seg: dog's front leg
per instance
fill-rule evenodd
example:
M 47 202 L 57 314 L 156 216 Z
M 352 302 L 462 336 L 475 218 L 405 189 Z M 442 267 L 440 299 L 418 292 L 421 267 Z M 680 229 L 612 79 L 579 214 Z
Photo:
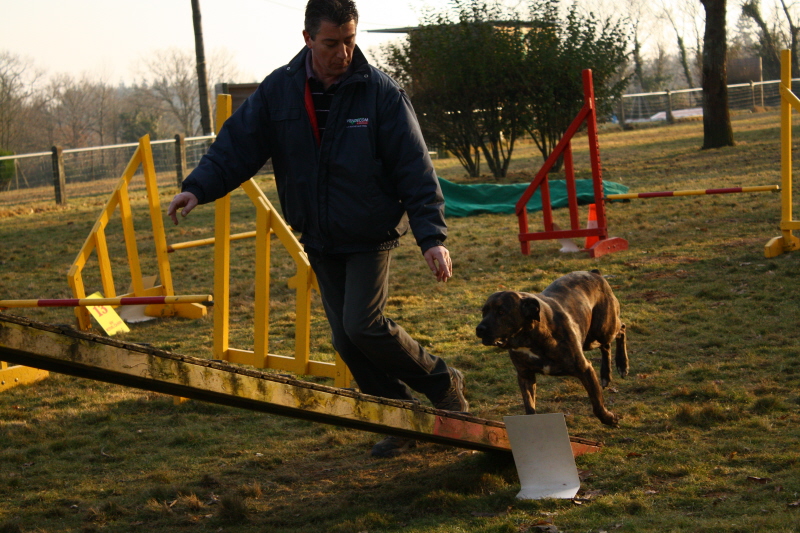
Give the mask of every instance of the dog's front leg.
M 519 372 L 517 377 L 519 386 L 521 392 L 526 415 L 535 414 L 536 390 L 536 378 L 535 374 L 529 374 L 529 378 L 523 377 Z
M 577 376 L 581 381 L 586 390 L 592 404 L 594 414 L 604 424 L 614 427 L 618 426 L 618 417 L 613 413 L 609 411 L 605 408 L 601 386 L 593 367 L 587 361 L 585 367 Z

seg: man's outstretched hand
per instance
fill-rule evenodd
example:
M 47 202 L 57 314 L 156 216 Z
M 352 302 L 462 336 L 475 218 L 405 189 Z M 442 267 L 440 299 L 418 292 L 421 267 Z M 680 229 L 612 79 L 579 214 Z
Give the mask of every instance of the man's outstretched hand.
M 448 250 L 443 246 L 435 246 L 430 248 L 424 253 L 424 257 L 432 272 L 436 277 L 437 281 L 446 282 L 452 275 L 452 262 Z
M 182 208 L 181 213 L 181 217 L 186 217 L 192 209 L 198 205 L 198 200 L 196 196 L 189 192 L 181 192 L 174 197 L 168 208 L 168 214 L 176 226 L 179 222 L 177 215 L 177 211 Z

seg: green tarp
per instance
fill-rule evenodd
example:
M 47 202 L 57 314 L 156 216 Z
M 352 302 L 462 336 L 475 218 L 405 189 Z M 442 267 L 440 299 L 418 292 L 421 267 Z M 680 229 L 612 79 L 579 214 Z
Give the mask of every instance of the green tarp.
M 486 213 L 515 213 L 515 206 L 528 186 L 528 183 L 512 184 L 456 184 L 439 177 L 440 183 L 445 200 L 445 217 L 462 217 Z M 553 208 L 568 207 L 568 200 L 565 180 L 551 180 L 549 182 L 550 188 L 551 204 Z M 593 184 L 591 179 L 580 179 L 575 181 L 579 205 L 589 204 L 594 202 Z M 628 193 L 628 187 L 617 183 L 603 181 L 604 195 Z M 529 212 L 542 210 L 541 193 L 538 188 L 527 205 Z

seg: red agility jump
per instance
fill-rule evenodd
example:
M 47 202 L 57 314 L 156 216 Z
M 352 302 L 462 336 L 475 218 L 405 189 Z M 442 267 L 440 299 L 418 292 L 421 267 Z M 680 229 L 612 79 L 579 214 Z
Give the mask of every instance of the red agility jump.
M 516 205 L 516 212 L 519 223 L 519 237 L 522 253 L 527 256 L 530 252 L 529 241 L 580 238 L 586 238 L 586 251 L 592 257 L 599 257 L 605 254 L 627 249 L 628 245 L 626 240 L 616 237 L 609 238 L 605 208 L 605 200 L 620 200 L 702 195 L 781 191 L 781 186 L 773 185 L 694 190 L 615 194 L 604 196 L 599 150 L 594 92 L 591 70 L 583 70 L 584 105 L 558 144 L 543 165 Z M 571 139 L 586 122 L 596 213 L 596 227 L 581 228 L 579 218 L 571 145 Z M 548 180 L 548 173 L 558 159 L 563 154 L 570 220 L 570 230 L 558 229 L 553 222 Z M 537 190 L 541 190 L 542 209 L 544 230 L 539 232 L 529 232 L 526 205 Z
M 602 183 L 594 92 L 591 70 L 587 69 L 582 72 L 584 92 L 584 105 L 565 133 L 561 140 L 547 159 L 516 205 L 516 212 L 519 222 L 519 238 L 523 255 L 528 255 L 530 251 L 529 240 L 543 240 L 596 237 L 597 241 L 588 250 L 590 257 L 597 257 L 615 251 L 628 249 L 627 241 L 617 237 L 609 238 L 603 197 L 604 193 Z M 571 144 L 572 137 L 576 134 L 585 121 L 587 127 L 597 223 L 597 227 L 582 229 L 580 225 Z M 552 209 L 549 190 L 548 173 L 563 153 L 563 157 L 570 218 L 570 230 L 556 229 L 553 224 Z M 537 189 L 541 190 L 541 197 L 544 231 L 531 233 L 528 229 L 527 204 Z

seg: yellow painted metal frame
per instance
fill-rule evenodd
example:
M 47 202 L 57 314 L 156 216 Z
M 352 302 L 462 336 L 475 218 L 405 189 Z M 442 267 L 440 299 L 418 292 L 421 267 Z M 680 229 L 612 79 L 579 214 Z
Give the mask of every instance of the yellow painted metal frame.
M 337 353 L 334 363 L 310 360 L 311 298 L 312 287 L 318 290 L 315 276 L 302 246 L 270 201 L 254 181 L 250 179 L 241 186 L 256 208 L 255 244 L 256 248 L 254 320 L 254 351 L 238 349 L 229 347 L 229 334 L 230 260 L 231 242 L 236 236 L 232 236 L 230 230 L 230 194 L 216 201 L 215 211 L 214 312 L 214 358 L 240 364 L 248 364 L 256 367 L 290 371 L 300 375 L 309 375 L 333 378 L 336 387 L 348 387 L 352 378 L 345 364 Z M 269 354 L 269 303 L 271 236 L 273 232 L 290 255 L 298 269 L 294 277 L 288 280 L 289 287 L 296 290 L 295 357 Z M 231 95 L 219 95 L 217 101 L 216 127 L 218 132 L 231 113 Z
M 48 371 L 35 368 L 18 365 L 10 365 L 6 362 L 0 360 L 0 393 L 13 387 L 20 385 L 29 384 L 43 379 L 49 375 Z
M 781 50 L 781 82 L 780 86 L 781 100 L 781 219 L 780 227 L 782 235 L 771 239 L 765 246 L 765 257 L 769 258 L 800 249 L 800 240 L 792 234 L 792 231 L 800 229 L 800 221 L 793 220 L 792 205 L 792 108 L 800 113 L 800 99 L 791 91 L 791 57 L 790 50 Z
M 81 299 L 86 297 L 82 273 L 93 251 L 96 252 L 104 296 L 108 298 L 117 297 L 105 233 L 105 229 L 116 209 L 119 205 L 133 292 L 122 296 L 174 296 L 167 246 L 157 184 L 157 178 L 148 134 L 139 140 L 139 146 L 132 157 L 106 205 L 68 272 L 68 281 L 74 297 Z M 161 285 L 145 289 L 140 264 L 128 186 L 140 166 L 144 175 Z M 148 305 L 144 314 L 151 316 L 180 316 L 188 318 L 200 318 L 207 313 L 206 306 L 197 304 Z M 86 308 L 76 307 L 75 312 L 80 330 L 87 330 L 91 328 L 90 315 Z

